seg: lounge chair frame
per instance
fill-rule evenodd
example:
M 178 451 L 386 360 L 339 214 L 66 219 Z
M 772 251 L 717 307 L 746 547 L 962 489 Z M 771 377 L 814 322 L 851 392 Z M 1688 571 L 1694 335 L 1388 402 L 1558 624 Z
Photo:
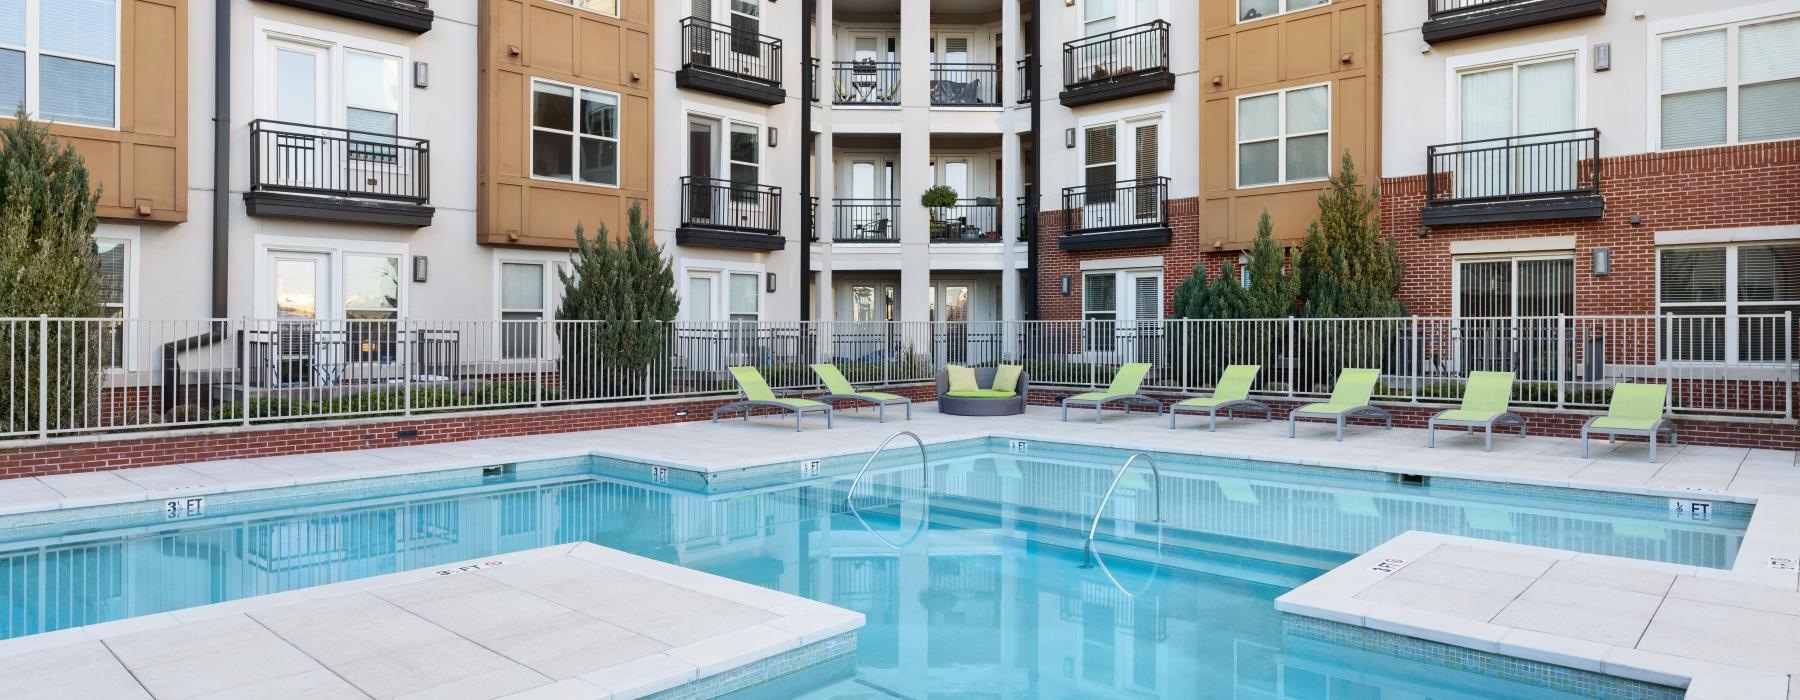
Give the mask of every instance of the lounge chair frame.
M 1387 411 L 1373 406 L 1363 405 L 1345 411 L 1333 413 L 1321 413 L 1309 412 L 1299 408 L 1293 410 L 1288 414 L 1289 434 L 1290 439 L 1296 437 L 1296 419 L 1305 418 L 1311 420 L 1335 420 L 1337 441 L 1342 443 L 1344 427 L 1349 418 L 1377 418 L 1384 421 L 1386 429 L 1392 430 L 1392 415 Z
M 885 406 L 890 405 L 905 406 L 905 420 L 911 421 L 911 413 L 912 401 L 903 397 L 896 399 L 878 400 L 859 394 L 829 394 L 810 398 L 823 402 L 834 404 L 838 401 L 860 402 L 856 407 L 860 408 L 862 404 L 877 408 L 879 423 L 885 423 Z
M 832 428 L 833 409 L 831 405 L 797 407 L 776 401 L 742 399 L 715 408 L 712 412 L 712 422 L 717 423 L 721 414 L 742 410 L 743 420 L 747 421 L 755 408 L 769 408 L 794 413 L 795 432 L 801 432 L 801 420 L 808 413 L 823 413 L 827 419 L 827 429 Z M 744 396 L 742 392 L 738 396 Z
M 1218 412 L 1224 411 L 1228 419 L 1235 418 L 1235 411 L 1260 411 L 1264 417 L 1266 422 L 1272 420 L 1272 409 L 1268 404 L 1252 399 L 1239 399 L 1211 406 L 1182 405 L 1178 403 L 1169 407 L 1171 429 L 1175 429 L 1177 414 L 1182 413 L 1206 414 L 1209 418 L 1209 431 L 1216 432 Z
M 1651 429 L 1598 428 L 1592 425 L 1605 416 L 1596 416 L 1588 420 L 1583 426 L 1580 433 L 1582 445 L 1582 458 L 1589 458 L 1589 438 L 1591 433 L 1605 433 L 1608 437 L 1608 443 L 1613 442 L 1616 437 L 1622 435 L 1626 436 L 1647 437 L 1649 446 L 1649 462 L 1655 463 L 1658 438 L 1659 433 L 1667 432 L 1671 446 L 1679 445 L 1674 422 L 1666 418 L 1657 419 Z
M 1437 427 L 1463 427 L 1469 435 L 1476 428 L 1484 428 L 1484 451 L 1492 452 L 1493 434 L 1495 426 L 1516 426 L 1521 437 L 1525 437 L 1527 433 L 1525 422 L 1521 415 L 1510 411 L 1501 412 L 1487 420 L 1483 421 L 1441 419 L 1441 415 L 1457 409 L 1448 409 L 1438 413 L 1428 420 L 1428 448 L 1434 448 Z
M 1066 422 L 1068 418 L 1068 411 L 1071 405 L 1084 408 L 1090 405 L 1095 409 L 1095 424 L 1101 423 L 1103 410 L 1106 405 L 1114 403 L 1122 403 L 1126 404 L 1124 411 L 1129 414 L 1131 405 L 1144 405 L 1153 406 L 1160 417 L 1164 407 L 1163 401 L 1141 394 L 1115 394 L 1096 399 L 1077 399 L 1072 397 L 1066 398 L 1062 401 L 1062 420 Z

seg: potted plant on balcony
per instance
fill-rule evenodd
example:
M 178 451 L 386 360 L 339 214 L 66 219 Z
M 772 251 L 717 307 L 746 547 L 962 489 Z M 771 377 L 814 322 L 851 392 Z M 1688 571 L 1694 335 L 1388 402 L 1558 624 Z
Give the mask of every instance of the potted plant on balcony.
M 943 238 L 947 226 L 939 218 L 940 210 L 956 206 L 959 196 L 955 189 L 945 185 L 936 185 L 926 189 L 921 196 L 920 203 L 930 211 L 930 237 L 934 239 Z

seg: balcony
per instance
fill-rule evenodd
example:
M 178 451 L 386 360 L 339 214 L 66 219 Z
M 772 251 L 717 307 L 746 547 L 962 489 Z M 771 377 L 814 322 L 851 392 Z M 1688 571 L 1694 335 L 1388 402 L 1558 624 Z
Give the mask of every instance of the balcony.
M 1606 8 L 1606 0 L 1427 0 L 1429 17 L 1422 27 L 1423 40 L 1429 44 L 1584 17 L 1604 15 Z
M 1019 89 L 1019 95 L 1017 102 L 1021 104 L 1027 104 L 1033 101 L 1034 83 L 1030 78 L 1030 57 L 1016 62 L 1016 70 Z
M 778 187 L 685 175 L 681 180 L 681 219 L 676 232 L 678 245 L 769 251 L 784 249 L 786 241 L 780 230 L 781 191 Z
M 1603 215 L 1604 201 L 1600 191 L 1599 131 L 1592 128 L 1473 141 L 1428 147 L 1426 204 L 1421 213 L 1421 223 L 1427 226 L 1564 219 L 1597 219 Z
M 997 243 L 1001 241 L 999 222 L 999 201 L 985 196 L 973 199 L 963 199 L 953 206 L 928 208 L 930 219 L 930 242 L 935 243 Z
M 1168 215 L 1168 188 L 1170 177 L 1154 177 L 1113 183 L 1063 188 L 1062 195 L 1065 230 L 1059 241 L 1059 248 L 1069 251 L 1092 250 L 1168 244 L 1172 238 Z
M 898 201 L 893 199 L 863 199 L 842 198 L 834 200 L 836 223 L 833 240 L 837 243 L 894 243 L 899 241 L 897 226 Z
M 248 215 L 351 222 L 415 228 L 430 225 L 435 211 L 429 204 L 430 152 L 427 140 L 378 133 L 266 120 L 251 121 L 250 190 L 243 195 Z
M 326 14 L 393 28 L 416 34 L 423 33 L 431 29 L 435 13 L 428 7 L 426 2 L 414 0 L 267 0 L 273 3 L 301 8 Z
M 878 62 L 870 60 L 837 61 L 832 64 L 832 84 L 833 104 L 852 106 L 898 106 L 900 98 L 900 64 L 896 62 Z
M 1161 19 L 1152 22 L 1067 42 L 1063 46 L 1063 90 L 1059 99 L 1064 106 L 1075 106 L 1174 89 L 1175 81 L 1169 62 L 1169 24 Z
M 689 17 L 681 20 L 681 47 L 682 67 L 676 73 L 677 87 L 704 91 L 766 105 L 775 105 L 785 101 L 785 91 L 782 86 L 782 41 L 749 30 Z
M 1000 64 L 984 63 L 932 63 L 931 68 L 930 101 L 932 106 L 957 106 L 996 107 L 1000 105 Z

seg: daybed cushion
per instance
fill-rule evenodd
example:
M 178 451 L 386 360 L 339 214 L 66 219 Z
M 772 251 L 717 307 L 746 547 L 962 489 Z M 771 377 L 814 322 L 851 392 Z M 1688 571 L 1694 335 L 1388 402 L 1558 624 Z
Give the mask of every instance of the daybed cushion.
M 955 365 L 948 365 L 946 369 L 948 376 L 950 395 L 957 395 L 957 392 L 980 390 L 974 369 L 967 367 Z
M 1023 368 L 1019 365 L 1000 364 L 996 370 L 991 389 L 1008 392 L 1009 396 L 1016 391 L 1017 382 Z
M 961 398 L 1012 398 L 1016 396 L 1016 392 L 1012 391 L 1004 391 L 996 389 L 970 389 L 968 390 L 953 390 L 946 392 L 946 396 Z

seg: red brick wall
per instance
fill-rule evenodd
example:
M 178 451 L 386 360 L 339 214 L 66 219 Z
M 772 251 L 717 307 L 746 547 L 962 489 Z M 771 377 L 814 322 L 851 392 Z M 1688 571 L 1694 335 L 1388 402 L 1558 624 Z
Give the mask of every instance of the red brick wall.
M 1425 176 L 1382 179 L 1380 211 L 1383 232 L 1395 241 L 1407 268 L 1399 296 L 1411 313 L 1423 316 L 1449 316 L 1452 310 L 1451 241 L 1573 235 L 1577 315 L 1655 314 L 1655 236 L 1656 231 L 1800 224 L 1800 141 L 1788 141 L 1602 159 L 1601 180 L 1606 212 L 1599 220 L 1524 222 L 1437 227 L 1420 239 L 1420 210 L 1424 202 Z M 1592 275 L 1592 249 L 1603 246 L 1612 249 L 1612 274 L 1601 278 Z M 1644 218 L 1638 227 L 1628 223 L 1632 213 Z
M 1168 204 L 1172 240 L 1170 244 L 1089 251 L 1063 251 L 1057 243 L 1064 230 L 1065 211 L 1059 210 L 1040 213 L 1038 231 L 1040 246 L 1037 269 L 1039 318 L 1043 320 L 1079 320 L 1082 308 L 1082 261 L 1151 256 L 1163 256 L 1165 317 L 1171 314 L 1175 289 L 1203 258 L 1210 274 L 1217 274 L 1220 262 L 1226 260 L 1237 261 L 1238 251 L 1214 252 L 1199 240 L 1199 198 L 1170 199 Z M 1070 294 L 1064 297 L 1060 292 L 1060 279 L 1066 275 L 1070 278 Z
M 391 447 L 512 436 L 573 432 L 710 419 L 711 409 L 735 399 L 721 399 L 561 407 L 478 413 L 458 413 L 427 417 L 343 421 L 309 425 L 264 425 L 251 427 L 198 429 L 171 434 L 111 435 L 82 438 L 58 438 L 11 447 L 0 441 L 0 479 L 205 461 Z M 928 384 L 883 389 L 921 401 L 934 399 L 935 387 Z M 404 430 L 417 430 L 417 437 L 397 437 Z

